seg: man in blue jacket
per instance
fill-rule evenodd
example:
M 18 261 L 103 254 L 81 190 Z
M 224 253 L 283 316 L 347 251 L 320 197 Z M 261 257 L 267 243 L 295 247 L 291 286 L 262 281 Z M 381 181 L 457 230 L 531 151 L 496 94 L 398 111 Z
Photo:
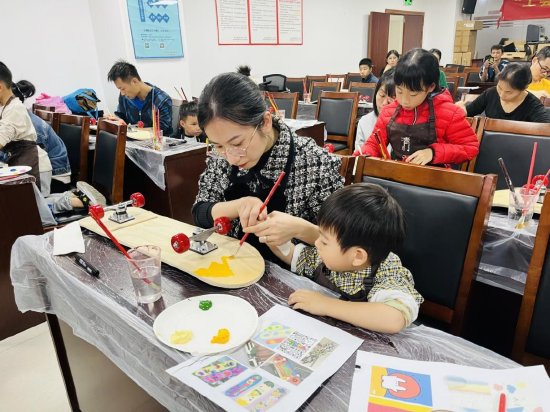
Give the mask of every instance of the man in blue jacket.
M 113 82 L 120 92 L 117 111 L 115 111 L 115 116 L 108 116 L 111 120 L 120 119 L 129 124 L 136 124 L 142 120 L 144 127 L 152 127 L 152 108 L 153 104 L 159 110 L 160 124 L 160 128 L 163 132 L 164 136 L 170 136 L 172 133 L 172 101 L 169 95 L 157 87 L 148 83 L 142 81 L 135 66 L 123 60 L 119 60 L 113 65 L 108 74 L 108 80 Z

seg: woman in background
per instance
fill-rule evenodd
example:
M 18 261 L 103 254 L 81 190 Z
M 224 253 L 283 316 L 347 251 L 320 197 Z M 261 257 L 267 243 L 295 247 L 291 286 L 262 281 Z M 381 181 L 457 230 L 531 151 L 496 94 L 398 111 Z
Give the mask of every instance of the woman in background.
M 381 75 L 388 70 L 395 68 L 396 65 L 399 60 L 400 56 L 399 52 L 395 50 L 389 50 L 386 56 L 386 65 L 380 73 L 380 75 Z

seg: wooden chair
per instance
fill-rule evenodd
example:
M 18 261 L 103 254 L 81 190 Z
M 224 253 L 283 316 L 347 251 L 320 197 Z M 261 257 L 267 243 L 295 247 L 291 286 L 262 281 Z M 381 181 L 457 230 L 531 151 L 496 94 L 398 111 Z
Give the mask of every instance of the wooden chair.
M 538 142 L 537 156 L 534 169 L 534 175 L 546 173 L 549 166 L 545 159 L 550 159 L 550 129 L 549 124 L 484 118 L 480 118 L 477 135 L 480 142 L 479 152 L 476 158 L 472 159 L 469 164 L 468 171 L 482 174 L 493 173 L 499 175 L 497 189 L 503 189 L 507 187 L 498 162 L 498 158 L 502 157 L 505 162 L 512 181 L 516 187 L 522 186 L 527 180 L 534 142 Z
M 289 118 L 296 119 L 298 107 L 298 92 L 293 93 L 275 92 L 269 92 L 279 109 L 285 110 L 285 117 Z M 269 106 L 269 104 L 266 99 L 267 106 Z M 265 98 L 267 99 L 267 95 Z
M 471 71 L 467 73 L 466 83 L 465 86 L 474 86 L 479 85 L 480 82 L 481 84 L 481 80 L 479 76 L 479 71 Z
M 312 83 L 315 82 L 325 82 L 328 80 L 327 79 L 326 75 L 322 76 L 315 76 L 307 75 L 306 78 L 306 86 L 307 90 L 311 93 Z
M 365 96 L 368 102 L 375 103 L 375 98 L 374 94 L 377 83 L 369 83 L 355 82 L 351 82 L 349 86 L 349 92 L 359 92 L 360 97 Z
M 337 154 L 349 155 L 353 154 L 357 111 L 359 96 L 357 92 L 332 92 L 322 91 L 317 104 L 316 119 L 325 122 L 325 127 L 327 131 L 327 143 L 332 143 Z
M 458 73 L 458 69 L 460 69 L 456 66 L 451 66 L 453 67 L 446 67 L 440 70 L 442 70 L 447 76 L 447 74 L 451 74 Z
M 101 118 L 98 124 L 95 151 L 93 173 L 91 184 L 104 195 L 110 204 L 115 204 L 123 201 L 123 192 L 124 170 L 126 138 L 127 126 L 105 120 Z
M 339 92 L 341 88 L 341 82 L 313 82 L 310 90 L 311 96 L 311 101 L 314 102 L 319 99 L 319 94 L 323 91 L 328 91 Z
M 349 89 L 351 81 L 352 82 L 361 82 L 362 80 L 361 74 L 357 72 L 348 72 L 346 76 L 346 78 L 344 82 L 344 88 Z
M 304 84 L 306 78 L 304 77 L 287 77 L 286 86 L 288 90 L 292 93 L 298 93 L 298 96 L 299 100 L 303 100 Z
M 349 155 L 338 155 L 341 159 L 342 163 L 340 168 L 339 173 L 344 179 L 344 185 L 348 185 L 353 182 L 355 165 L 359 157 Z
M 55 107 L 53 106 L 47 106 L 34 103 L 32 106 L 32 111 L 34 114 L 36 110 L 42 110 L 51 112 L 55 112 Z
M 404 210 L 407 223 L 407 234 L 403 246 L 396 251 L 403 263 L 413 274 L 416 289 L 422 294 L 425 300 L 420 309 L 422 314 L 448 324 L 452 333 L 457 334 L 461 333 L 472 282 L 480 260 L 482 240 L 488 219 L 496 180 L 496 175 L 481 175 L 435 167 L 414 165 L 408 163 L 361 157 L 354 179 L 355 183 L 363 181 L 379 184 L 388 189 Z
M 347 74 L 327 74 L 327 82 L 339 82 L 341 85 L 340 89 L 345 87 L 344 86 Z
M 454 68 L 456 68 L 457 72 L 463 72 L 465 67 L 464 65 L 452 64 L 446 64 L 445 69 Z
M 453 101 L 456 101 L 457 90 L 459 82 L 459 77 L 457 76 L 450 75 L 445 77 L 448 85 L 448 89 L 453 99 Z
M 52 111 L 49 111 L 41 109 L 37 109 L 32 112 L 36 115 L 36 116 L 40 118 L 50 125 L 54 131 L 54 132 L 58 133 L 59 127 L 60 116 L 61 114 L 60 113 L 56 113 Z
M 65 144 L 67 151 L 71 168 L 71 182 L 73 186 L 78 181 L 88 181 L 88 164 L 89 136 L 90 118 L 87 116 L 83 116 L 64 114 L 60 114 L 58 128 L 56 132 Z
M 546 196 L 541 212 L 532 255 L 527 274 L 526 283 L 517 323 L 512 355 L 513 359 L 525 365 L 544 364 L 550 374 L 550 329 L 548 325 L 548 314 L 550 310 L 550 250 L 549 246 L 550 226 L 550 196 Z

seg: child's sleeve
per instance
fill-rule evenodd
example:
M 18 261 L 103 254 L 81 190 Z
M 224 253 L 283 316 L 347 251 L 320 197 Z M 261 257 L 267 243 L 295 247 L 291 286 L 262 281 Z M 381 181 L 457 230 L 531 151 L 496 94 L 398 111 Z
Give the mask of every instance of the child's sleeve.
M 315 270 L 321 261 L 316 248 L 312 246 L 308 246 L 304 244 L 297 244 L 294 249 L 293 257 L 291 263 L 291 271 L 301 276 L 312 278 Z
M 382 157 L 381 151 L 374 134 L 377 131 L 383 145 L 387 146 L 386 124 L 384 122 L 382 116 L 379 116 L 374 127 L 373 131 L 365 143 L 361 148 L 361 154 L 373 157 Z
M 374 285 L 368 296 L 368 301 L 373 302 L 384 303 L 402 312 L 405 321 L 407 327 L 417 318 L 420 304 L 423 302 L 422 296 L 415 290 L 413 278 L 409 270 L 402 266 L 401 262 L 398 256 L 392 253 L 388 257 L 380 266 L 375 276 Z

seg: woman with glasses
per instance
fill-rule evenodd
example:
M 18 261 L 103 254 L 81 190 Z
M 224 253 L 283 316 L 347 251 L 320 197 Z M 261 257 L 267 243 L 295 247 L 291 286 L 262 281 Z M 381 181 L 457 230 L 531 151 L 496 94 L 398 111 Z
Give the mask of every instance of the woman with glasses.
M 204 228 L 213 227 L 213 220 L 224 215 L 234 220 L 230 235 L 240 238 L 244 232 L 254 233 L 248 239 L 266 259 L 279 261 L 266 245 L 279 246 L 295 238 L 313 245 L 318 235 L 318 229 L 314 222 L 321 205 L 328 196 L 344 184 L 339 172 L 341 161 L 337 156 L 331 155 L 309 138 L 297 136 L 282 120 L 271 115 L 257 86 L 248 77 L 235 73 L 226 73 L 213 78 L 204 89 L 199 99 L 198 118 L 200 126 L 208 137 L 210 148 L 206 169 L 200 177 L 198 194 L 192 212 L 197 225 Z M 260 207 L 283 170 L 286 174 L 264 211 L 260 214 Z
M 486 90 L 473 101 L 464 105 L 463 101 L 456 104 L 465 109 L 467 116 L 475 116 L 484 113 L 486 117 L 497 119 L 534 122 L 550 123 L 550 115 L 537 97 L 526 90 L 531 81 L 531 72 L 528 65 L 517 63 L 509 63 L 497 77 L 497 82 L 496 86 Z
M 532 81 L 528 87 L 528 91 L 529 91 L 539 98 L 544 97 L 548 99 L 550 98 L 550 82 L 547 78 L 550 74 L 550 46 L 547 46 L 538 51 L 532 61 L 530 69 L 532 77 Z

